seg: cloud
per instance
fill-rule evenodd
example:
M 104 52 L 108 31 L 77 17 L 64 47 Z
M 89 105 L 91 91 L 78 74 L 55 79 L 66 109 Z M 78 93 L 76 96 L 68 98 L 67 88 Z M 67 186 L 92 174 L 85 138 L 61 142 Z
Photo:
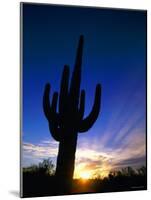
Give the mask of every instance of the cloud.
M 115 163 L 114 167 L 117 168 L 121 168 L 129 166 L 135 167 L 134 168 L 138 166 L 145 165 L 146 156 L 142 156 L 135 158 L 131 158 L 119 161 L 120 162 Z
M 141 129 L 137 129 L 132 133 L 134 134 L 129 134 L 116 146 L 112 146 L 109 148 L 105 146 L 99 145 L 99 149 L 96 144 L 95 146 L 90 144 L 88 145 L 85 140 L 85 142 L 83 143 L 79 141 L 80 145 L 78 143 L 78 148 L 76 154 L 75 176 L 78 176 L 78 172 L 81 171 L 93 171 L 93 173 L 100 171 L 100 175 L 101 174 L 107 175 L 109 171 L 115 169 L 130 166 L 135 167 L 139 167 L 146 164 L 146 137 L 144 133 L 139 130 Z M 84 147 L 85 143 L 87 145 Z
M 32 164 L 37 163 L 41 161 L 45 158 L 53 158 L 51 159 L 55 160 L 58 152 L 58 146 L 57 142 L 51 141 L 42 141 L 41 143 L 37 144 L 28 143 L 24 142 L 22 146 L 22 165 L 24 166 L 28 166 Z
M 91 144 L 87 143 L 85 139 L 81 142 L 79 138 L 76 152 L 75 167 L 74 177 L 79 177 L 81 172 L 85 171 L 89 171 L 93 174 L 99 172 L 102 176 L 106 176 L 111 170 L 128 166 L 136 167 L 138 166 L 145 165 L 146 157 L 146 139 L 145 134 L 138 129 L 136 129 L 133 134 L 129 134 L 122 140 L 118 146 L 111 146 L 110 148 L 102 145 L 98 145 L 95 142 L 95 146 L 91 140 Z M 23 145 L 23 166 L 31 165 L 31 164 L 40 162 L 45 158 L 51 158 L 56 165 L 56 160 L 58 152 L 58 143 L 54 141 L 48 140 L 42 140 L 39 144 L 35 144 L 24 142 Z

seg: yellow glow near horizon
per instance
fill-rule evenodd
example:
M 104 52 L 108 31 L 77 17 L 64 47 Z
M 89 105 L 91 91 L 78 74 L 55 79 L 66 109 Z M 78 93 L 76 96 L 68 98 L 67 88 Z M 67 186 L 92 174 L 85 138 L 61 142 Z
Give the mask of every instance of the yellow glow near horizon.
M 77 159 L 75 163 L 74 176 L 73 178 L 76 179 L 84 179 L 82 180 L 91 179 L 100 178 L 100 179 L 108 176 L 109 172 L 112 170 L 112 166 L 110 162 L 110 161 L 112 157 L 107 155 L 102 154 L 101 153 L 102 157 L 98 156 L 97 152 L 93 152 L 90 153 L 90 150 L 88 151 L 81 150 L 79 154 L 76 155 L 76 159 Z M 82 163 L 82 159 L 83 157 L 83 161 Z M 91 154 L 92 153 L 92 156 Z
M 80 178 L 85 179 L 90 179 L 91 177 L 91 173 L 87 171 L 83 171 L 85 172 L 82 172 L 79 174 Z
M 83 164 L 79 164 L 81 165 L 76 166 L 74 173 L 74 179 L 78 179 L 80 178 L 84 180 L 85 178 L 85 180 L 88 179 L 103 178 L 108 176 L 109 172 L 111 171 L 111 167 L 107 166 L 108 165 L 104 166 L 104 168 L 97 170 L 99 169 L 85 169 L 85 167 L 83 167 Z

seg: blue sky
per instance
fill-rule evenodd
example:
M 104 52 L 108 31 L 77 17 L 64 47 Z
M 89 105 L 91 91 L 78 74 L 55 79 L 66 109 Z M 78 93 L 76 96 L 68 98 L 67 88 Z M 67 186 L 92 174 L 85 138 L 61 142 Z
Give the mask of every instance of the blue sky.
M 96 122 L 90 130 L 86 133 L 79 134 L 77 151 L 93 151 L 91 158 L 81 158 L 77 156 L 76 163 L 80 159 L 87 160 L 86 164 L 94 163 L 94 154 L 107 157 L 109 162 L 107 166 L 112 165 L 116 166 L 122 163 L 133 166 L 145 164 L 146 104 L 146 11 L 121 10 L 72 7 L 24 4 L 23 9 L 23 125 L 22 129 L 23 135 L 23 167 L 38 162 L 44 157 L 52 157 L 55 163 L 57 152 L 57 144 L 51 136 L 48 128 L 48 124 L 43 112 L 42 101 L 45 83 L 50 82 L 53 91 L 59 91 L 59 87 L 64 64 L 69 64 L 70 68 L 70 78 L 72 72 L 75 59 L 75 55 L 79 37 L 82 33 L 84 36 L 84 46 L 82 70 L 82 78 L 81 89 L 85 89 L 86 93 L 86 99 L 85 116 L 89 113 L 93 104 L 96 84 L 101 82 L 102 88 L 102 105 L 100 114 Z

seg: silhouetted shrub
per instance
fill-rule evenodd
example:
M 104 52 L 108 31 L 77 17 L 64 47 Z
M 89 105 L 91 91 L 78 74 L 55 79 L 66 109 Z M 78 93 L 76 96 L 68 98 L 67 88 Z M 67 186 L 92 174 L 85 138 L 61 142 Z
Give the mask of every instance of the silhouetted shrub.
M 54 165 L 50 159 L 45 159 L 37 165 L 32 165 L 29 167 L 23 168 L 23 172 L 24 174 L 26 173 L 30 174 L 45 175 L 54 175 L 55 170 L 54 169 Z
M 146 168 L 147 167 L 143 166 L 137 169 L 133 169 L 133 168 L 128 166 L 128 167 L 123 168 L 119 170 L 115 170 L 110 172 L 108 176 L 110 180 L 111 179 L 112 179 L 116 177 L 126 177 L 141 176 L 146 176 Z
M 147 189 L 147 183 L 146 168 L 147 167 L 143 166 L 138 169 L 134 169 L 130 167 L 124 168 L 110 172 L 108 176 L 104 178 L 100 176 L 99 170 L 96 174 L 96 178 L 92 177 L 92 178 L 87 180 L 77 179 L 73 179 L 70 183 L 69 181 L 70 186 L 70 190 L 65 190 L 66 188 L 65 182 L 60 179 L 54 175 L 54 166 L 51 160 L 49 159 L 45 160 L 37 165 L 33 165 L 27 168 L 24 168 L 23 179 L 23 189 L 24 197 L 40 196 L 59 195 L 72 194 L 95 193 L 102 192 L 125 191 L 139 190 L 143 190 Z

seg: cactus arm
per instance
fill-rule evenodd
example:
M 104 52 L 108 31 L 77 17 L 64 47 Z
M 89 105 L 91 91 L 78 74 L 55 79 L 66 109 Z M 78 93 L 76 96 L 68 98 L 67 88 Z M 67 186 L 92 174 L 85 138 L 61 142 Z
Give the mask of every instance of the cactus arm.
M 57 113 L 57 106 L 58 94 L 56 91 L 53 95 L 51 106 L 50 103 L 49 97 L 50 89 L 50 84 L 46 84 L 43 98 L 43 108 L 46 118 L 48 119 L 50 131 L 52 135 L 52 136 L 55 140 L 60 141 L 60 129 L 58 127 L 59 119 L 59 115 Z
M 79 113 L 78 117 L 81 122 L 81 118 L 82 119 L 84 115 L 85 101 L 85 92 L 83 89 L 81 92 L 80 101 L 79 108 L 79 112 L 77 113 Z
M 58 116 L 57 111 L 57 107 L 58 93 L 56 92 L 54 92 L 52 100 L 51 109 L 52 119 L 53 117 L 56 121 L 58 119 L 56 119 Z
M 63 72 L 62 77 L 60 88 L 59 104 L 59 113 L 62 115 L 64 113 L 67 103 L 68 90 L 69 78 L 69 66 L 65 65 L 64 68 Z
M 50 101 L 49 97 L 50 89 L 51 88 L 50 84 L 46 84 L 43 97 L 43 107 L 44 113 L 47 119 L 49 120 L 51 107 L 50 105 Z
M 61 135 L 59 125 L 59 115 L 57 113 L 57 109 L 58 93 L 56 92 L 54 92 L 52 100 L 51 109 L 51 116 L 52 114 L 51 121 L 49 123 L 50 133 L 51 131 L 52 136 L 56 141 L 60 141 L 60 137 Z
M 57 118 L 58 116 L 57 111 L 56 113 L 57 103 L 58 96 L 57 92 L 54 93 L 52 101 L 52 103 L 50 106 L 49 92 L 50 94 L 50 84 L 46 84 L 43 98 L 43 108 L 46 118 L 47 116 L 48 121 L 50 121 Z
M 89 130 L 92 126 L 96 120 L 98 116 L 100 110 L 100 106 L 101 102 L 100 103 L 101 97 L 101 87 L 99 83 L 96 87 L 95 96 L 95 98 L 91 113 L 90 112 L 89 116 L 82 120 L 79 127 L 79 132 L 85 132 Z
M 56 141 L 60 141 L 61 139 L 61 131 L 57 124 L 58 123 L 51 124 L 53 123 L 49 123 L 49 128 L 52 136 Z

